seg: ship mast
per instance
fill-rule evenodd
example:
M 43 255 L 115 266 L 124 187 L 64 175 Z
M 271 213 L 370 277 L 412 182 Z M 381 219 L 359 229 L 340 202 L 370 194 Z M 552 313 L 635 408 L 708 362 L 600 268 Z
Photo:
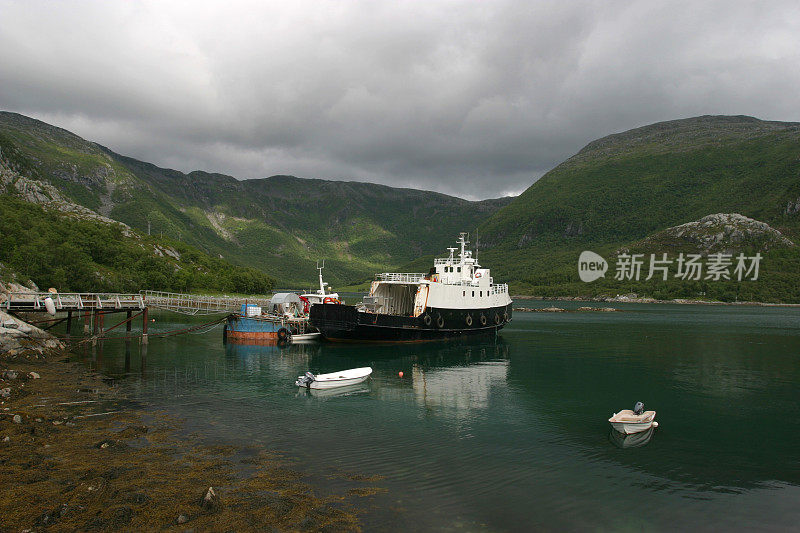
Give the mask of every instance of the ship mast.
M 461 231 L 458 243 L 459 243 L 461 247 L 460 256 L 462 265 L 465 261 L 465 246 L 469 241 L 465 240 L 468 238 L 468 233 Z
M 318 261 L 317 264 L 317 268 L 319 271 L 319 283 L 320 287 L 319 292 L 320 295 L 325 295 L 325 284 L 323 281 L 322 271 L 324 267 L 324 258 L 322 261 L 322 265 L 321 267 Z

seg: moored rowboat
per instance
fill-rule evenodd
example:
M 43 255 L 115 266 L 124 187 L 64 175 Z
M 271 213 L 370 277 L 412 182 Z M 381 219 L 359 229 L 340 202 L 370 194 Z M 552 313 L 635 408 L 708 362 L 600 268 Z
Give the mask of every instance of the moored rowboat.
M 316 375 L 309 372 L 302 376 L 298 376 L 295 384 L 300 387 L 305 387 L 311 389 L 325 389 L 348 386 L 364 382 L 372 374 L 372 367 L 361 367 L 363 368 L 350 369 L 332 373 Z
M 638 415 L 634 411 L 627 409 L 614 414 L 609 420 L 615 430 L 621 433 L 628 434 L 638 433 L 649 429 L 652 427 L 657 427 L 658 423 L 654 421 L 656 411 L 645 411 Z

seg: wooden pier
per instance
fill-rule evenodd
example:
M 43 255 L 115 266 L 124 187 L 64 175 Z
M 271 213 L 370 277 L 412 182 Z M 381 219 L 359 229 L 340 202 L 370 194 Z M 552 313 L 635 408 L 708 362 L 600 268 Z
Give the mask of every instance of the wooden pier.
M 153 291 L 141 291 L 137 293 L 67 293 L 45 292 L 13 292 L 8 295 L 8 299 L 0 304 L 0 308 L 9 313 L 22 312 L 43 312 L 53 314 L 66 313 L 60 318 L 45 321 L 48 325 L 42 329 L 49 329 L 66 321 L 66 336 L 72 336 L 73 318 L 84 319 L 84 334 L 99 337 L 125 324 L 126 330 L 130 336 L 132 320 L 142 317 L 142 343 L 147 344 L 148 338 L 149 308 L 156 308 L 188 315 L 207 315 L 237 313 L 245 303 L 266 306 L 270 300 L 221 297 Z M 105 329 L 105 316 L 113 313 L 126 313 L 126 319 L 109 328 Z

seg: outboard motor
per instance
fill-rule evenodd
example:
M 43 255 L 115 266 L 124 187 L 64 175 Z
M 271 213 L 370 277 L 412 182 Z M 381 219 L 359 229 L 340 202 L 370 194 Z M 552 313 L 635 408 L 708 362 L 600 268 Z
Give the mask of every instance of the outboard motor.
M 303 385 L 307 387 L 307 389 L 314 380 L 315 382 L 315 377 L 313 373 L 307 371 L 304 375 L 298 378 L 297 383 L 299 385 Z
M 636 403 L 633 410 L 635 415 L 641 415 L 644 411 L 644 406 L 643 402 L 638 401 L 640 402 L 636 402 Z

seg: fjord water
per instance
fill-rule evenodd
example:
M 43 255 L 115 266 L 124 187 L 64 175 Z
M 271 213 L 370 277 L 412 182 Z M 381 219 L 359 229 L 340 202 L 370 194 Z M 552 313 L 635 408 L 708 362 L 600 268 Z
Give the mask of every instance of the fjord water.
M 385 476 L 374 485 L 388 490 L 361 500 L 364 524 L 368 529 L 561 530 L 666 530 L 793 529 L 800 521 L 800 308 L 675 305 L 615 304 L 620 312 L 518 313 L 497 339 L 419 344 L 298 344 L 285 347 L 223 344 L 221 330 L 151 340 L 144 358 L 136 341 L 127 356 L 123 341 L 105 341 L 103 349 L 80 356 L 144 404 L 182 418 L 188 430 L 212 442 L 281 451 L 324 493 L 342 473 Z M 644 447 L 631 447 L 612 437 L 607 420 L 612 412 L 631 407 L 638 399 L 657 412 L 658 427 Z M 321 373 L 370 365 L 375 373 L 366 385 L 320 396 L 294 387 L 294 379 L 306 370 Z M 150 332 L 175 330 L 187 323 L 184 317 L 160 313 Z M 515 305 L 544 308 L 554 303 L 517 301 Z M 560 301 L 559 306 L 574 310 L 579 304 Z

